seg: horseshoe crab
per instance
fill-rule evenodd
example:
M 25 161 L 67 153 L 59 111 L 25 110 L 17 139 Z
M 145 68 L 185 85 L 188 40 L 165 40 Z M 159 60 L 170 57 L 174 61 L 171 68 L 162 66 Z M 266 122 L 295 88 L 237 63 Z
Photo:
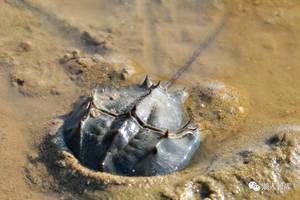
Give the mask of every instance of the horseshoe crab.
M 59 148 L 70 152 L 85 166 L 93 170 L 128 176 L 146 176 L 163 175 L 177 171 L 187 166 L 200 144 L 200 131 L 185 110 L 184 103 L 188 95 L 186 91 L 181 90 L 170 93 L 168 90 L 172 85 L 192 64 L 197 58 L 209 45 L 220 31 L 224 25 L 224 20 L 215 32 L 206 39 L 204 43 L 199 46 L 188 60 L 173 76 L 167 83 L 161 86 L 160 82 L 153 84 L 147 76 L 141 85 L 133 85 L 125 87 L 117 88 L 109 86 L 100 86 L 94 89 L 91 95 L 83 97 L 76 104 L 73 111 L 64 119 L 64 123 L 58 132 L 55 139 L 55 143 L 59 145 Z
M 183 104 L 188 95 L 186 91 L 182 90 L 176 91 L 172 93 L 168 93 L 166 88 L 159 83 L 154 85 L 147 76 L 145 81 L 140 85 L 117 88 L 107 86 L 95 88 L 90 96 L 82 97 L 75 106 L 73 111 L 67 116 L 61 129 L 61 134 L 58 135 L 61 146 L 72 152 L 83 165 L 93 170 L 107 172 L 120 175 L 137 176 L 149 176 L 167 174 L 182 169 L 188 164 L 200 143 L 200 135 L 199 130 L 189 117 L 184 108 Z

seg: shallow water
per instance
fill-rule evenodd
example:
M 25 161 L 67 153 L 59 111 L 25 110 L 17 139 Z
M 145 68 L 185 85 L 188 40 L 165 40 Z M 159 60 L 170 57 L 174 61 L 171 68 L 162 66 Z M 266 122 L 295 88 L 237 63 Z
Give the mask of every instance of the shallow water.
M 141 73 L 132 81 L 138 80 L 146 73 L 157 79 L 167 80 L 181 66 L 189 59 L 193 52 L 224 21 L 224 27 L 207 49 L 199 56 L 189 69 L 177 83 L 182 86 L 190 88 L 204 81 L 219 81 L 235 88 L 249 103 L 244 105 L 248 116 L 237 127 L 228 128 L 217 134 L 208 136 L 202 150 L 206 150 L 208 155 L 201 154 L 195 158 L 202 161 L 204 169 L 211 162 L 213 154 L 220 154 L 225 158 L 246 144 L 258 142 L 266 133 L 265 129 L 285 124 L 299 124 L 300 114 L 300 68 L 299 64 L 300 42 L 298 21 L 300 17 L 300 2 L 295 0 L 279 1 L 272 0 L 256 1 L 249 0 L 211 1 L 178 0 L 174 1 L 160 0 L 129 1 L 121 0 L 104 1 L 96 0 L 63 1 L 59 0 L 45 1 L 30 0 L 26 1 L 11 0 L 0 3 L 1 28 L 0 33 L 0 82 L 1 118 L 6 119 L 1 123 L 7 139 L 1 139 L 3 151 L 12 153 L 20 161 L 14 169 L 11 155 L 0 154 L 1 158 L 8 161 L 0 167 L 9 171 L 0 172 L 0 176 L 13 182 L 8 184 L 1 182 L 0 187 L 4 194 L 3 198 L 22 199 L 25 192 L 30 191 L 29 199 L 46 198 L 39 191 L 35 192 L 26 182 L 33 182 L 23 178 L 23 166 L 27 166 L 27 153 L 35 154 L 34 144 L 39 142 L 43 137 L 47 120 L 58 114 L 62 114 L 69 110 L 71 104 L 79 95 L 81 90 L 67 76 L 57 60 L 68 50 L 75 47 L 90 52 L 95 52 L 93 48 L 80 44 L 80 32 L 87 31 L 100 41 L 105 41 L 110 51 L 117 52 L 130 58 L 139 64 Z M 25 95 L 10 84 L 9 74 L 24 76 L 27 82 L 31 84 L 30 94 Z M 124 198 L 125 191 L 129 194 L 144 195 L 131 188 L 120 187 L 109 189 L 118 194 L 116 198 Z M 25 53 L 18 51 L 18 44 L 24 40 L 29 40 L 33 45 L 33 50 Z M 59 91 L 60 95 L 49 95 L 54 88 Z M 45 187 L 51 190 L 53 185 Z M 220 143 L 224 147 L 219 150 Z M 14 145 L 14 151 L 9 147 Z M 180 176 L 173 178 L 180 180 Z M 17 192 L 15 188 L 20 188 Z
M 100 32 L 109 32 L 109 36 L 118 50 L 132 58 L 144 66 L 146 73 L 158 78 L 167 78 L 173 75 L 174 71 L 188 60 L 192 53 L 203 40 L 216 29 L 221 21 L 225 20 L 226 24 L 221 33 L 211 45 L 196 61 L 179 82 L 189 88 L 199 81 L 207 79 L 219 80 L 233 86 L 246 93 L 251 100 L 251 110 L 249 118 L 249 126 L 254 128 L 271 125 L 296 122 L 299 115 L 296 111 L 299 104 L 298 76 L 299 72 L 297 65 L 299 51 L 298 46 L 299 39 L 297 34 L 299 30 L 296 25 L 298 17 L 298 6 L 296 1 L 246 1 L 242 2 L 236 1 L 223 2 L 218 0 L 211 3 L 204 1 L 138 1 L 134 2 L 120 1 L 85 1 L 84 6 L 81 1 L 61 3 L 61 1 L 42 2 L 35 2 L 39 5 L 72 24 L 100 35 Z

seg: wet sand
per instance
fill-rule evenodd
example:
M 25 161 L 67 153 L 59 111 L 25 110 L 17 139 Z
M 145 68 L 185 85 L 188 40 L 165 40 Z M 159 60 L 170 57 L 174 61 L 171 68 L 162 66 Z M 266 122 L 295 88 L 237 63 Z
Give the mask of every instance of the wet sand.
M 201 153 L 194 158 L 201 163 L 200 172 L 210 165 L 213 157 L 217 155 L 220 162 L 229 158 L 237 152 L 252 144 L 258 144 L 271 134 L 268 130 L 286 124 L 299 124 L 300 111 L 300 70 L 299 63 L 300 43 L 298 21 L 300 14 L 300 4 L 297 0 L 281 1 L 268 0 L 260 1 L 169 1 L 165 0 L 149 1 L 125 1 L 121 0 L 105 1 L 90 0 L 86 1 L 42 1 L 30 0 L 26 1 L 8 0 L 0 2 L 0 104 L 1 131 L 0 142 L 0 178 L 0 199 L 58 199 L 62 197 L 66 199 L 97 198 L 97 195 L 109 199 L 111 195 L 116 199 L 143 199 L 147 193 L 147 199 L 156 199 L 161 197 L 161 187 L 172 191 L 173 186 L 184 182 L 193 176 L 192 167 L 185 172 L 165 177 L 155 186 L 145 184 L 138 188 L 126 186 L 110 187 L 100 193 L 88 191 L 82 196 L 67 188 L 62 189 L 42 161 L 37 164 L 31 161 L 39 157 L 39 146 L 47 134 L 49 122 L 52 118 L 70 111 L 72 103 L 81 95 L 88 93 L 88 89 L 74 81 L 59 61 L 69 50 L 78 49 L 89 54 L 107 55 L 113 53 L 124 55 L 135 63 L 137 74 L 126 82 L 139 82 L 145 74 L 150 74 L 153 78 L 166 80 L 191 56 L 193 52 L 218 26 L 225 19 L 225 27 L 210 46 L 195 62 L 187 73 L 177 83 L 190 89 L 205 82 L 218 81 L 235 90 L 244 99 L 241 104 L 247 114 L 235 123 L 221 123 L 217 126 L 211 125 L 201 148 Z M 88 32 L 100 45 L 95 45 L 82 39 L 82 32 Z M 298 191 L 293 190 L 283 195 L 292 195 L 295 200 L 298 196 Z M 29 45 L 29 49 L 19 46 L 22 42 Z M 274 198 L 282 198 L 275 194 Z M 86 79 L 91 82 L 95 79 Z

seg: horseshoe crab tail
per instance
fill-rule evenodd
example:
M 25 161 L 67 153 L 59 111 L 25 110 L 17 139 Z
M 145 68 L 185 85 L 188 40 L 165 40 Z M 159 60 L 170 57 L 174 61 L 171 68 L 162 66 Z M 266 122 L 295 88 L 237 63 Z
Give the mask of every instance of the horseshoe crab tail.
M 164 86 L 166 89 L 171 87 L 175 82 L 177 80 L 181 77 L 184 72 L 188 70 L 195 61 L 211 44 L 216 38 L 221 31 L 223 30 L 225 23 L 226 13 L 221 22 L 215 30 L 205 39 L 203 43 L 201 43 L 191 56 L 182 67 L 179 68 L 175 73 L 164 85 Z

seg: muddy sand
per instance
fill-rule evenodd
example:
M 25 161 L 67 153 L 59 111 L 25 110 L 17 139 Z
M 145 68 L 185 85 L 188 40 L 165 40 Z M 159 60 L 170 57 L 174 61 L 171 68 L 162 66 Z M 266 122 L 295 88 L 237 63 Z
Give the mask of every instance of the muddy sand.
M 182 0 L 175 1 L 161 0 L 150 1 L 100 0 L 72 1 L 0 0 L 0 182 L 0 199 L 50 199 L 224 199 L 299 199 L 300 193 L 300 68 L 299 64 L 300 42 L 298 21 L 300 17 L 300 2 L 295 0 L 229 0 L 202 1 Z M 92 171 L 80 165 L 72 155 L 58 150 L 51 140 L 62 122 L 58 117 L 71 112 L 73 103 L 82 95 L 87 95 L 96 84 L 106 84 L 117 86 L 139 83 L 147 73 L 156 81 L 169 79 L 177 69 L 190 59 L 196 49 L 222 24 L 221 31 L 174 86 L 179 88 L 186 87 L 190 94 L 187 105 L 202 131 L 202 144 L 187 169 L 166 176 L 146 177 L 123 177 Z

